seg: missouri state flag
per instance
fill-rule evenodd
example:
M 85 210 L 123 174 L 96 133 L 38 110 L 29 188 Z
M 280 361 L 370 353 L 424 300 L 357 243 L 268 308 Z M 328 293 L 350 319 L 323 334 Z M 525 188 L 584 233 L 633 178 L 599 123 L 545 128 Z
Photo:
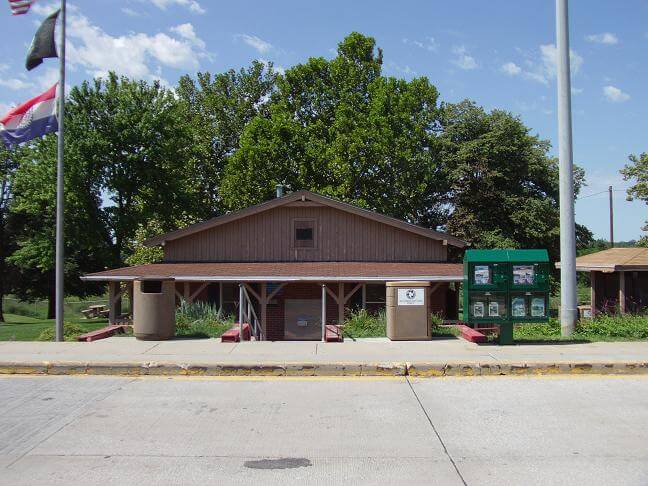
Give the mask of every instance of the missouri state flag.
M 56 114 L 57 88 L 58 83 L 39 96 L 33 98 L 10 111 L 0 119 L 0 136 L 7 148 L 33 139 L 58 130 L 58 123 Z

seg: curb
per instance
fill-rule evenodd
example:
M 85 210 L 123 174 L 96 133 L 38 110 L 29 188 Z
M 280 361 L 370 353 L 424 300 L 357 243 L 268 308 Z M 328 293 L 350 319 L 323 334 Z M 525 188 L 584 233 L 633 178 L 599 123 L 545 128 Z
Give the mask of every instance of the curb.
M 111 362 L 99 363 L 75 362 L 45 362 L 0 362 L 0 375 L 100 375 L 123 376 L 253 376 L 257 377 L 270 376 L 408 376 L 417 377 L 498 376 L 571 375 L 641 375 L 648 374 L 648 362 L 621 362 L 599 363 L 575 362 L 547 363 L 457 363 L 411 362 L 362 363 L 317 363 L 251 364 L 198 364 L 144 362 L 136 363 Z

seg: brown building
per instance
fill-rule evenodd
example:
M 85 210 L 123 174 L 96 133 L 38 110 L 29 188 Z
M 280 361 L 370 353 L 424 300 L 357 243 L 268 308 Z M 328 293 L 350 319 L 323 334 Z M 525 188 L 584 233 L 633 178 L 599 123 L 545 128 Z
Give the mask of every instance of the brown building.
M 320 338 L 322 307 L 326 310 L 326 324 L 341 323 L 348 308 L 363 308 L 374 311 L 385 307 L 385 282 L 398 280 L 430 282 L 430 311 L 449 319 L 457 319 L 458 301 L 455 283 L 462 281 L 462 265 L 447 263 L 449 245 L 462 248 L 467 244 L 457 238 L 306 191 L 298 191 L 282 197 L 153 238 L 146 243 L 151 246 L 160 245 L 165 249 L 163 263 L 120 268 L 87 275 L 84 279 L 109 282 L 111 321 L 118 315 L 121 295 L 132 290 L 130 283 L 138 277 L 175 277 L 177 298 L 189 301 L 201 300 L 211 302 L 228 314 L 240 312 L 241 301 L 247 315 L 258 316 L 260 338 L 272 340 Z

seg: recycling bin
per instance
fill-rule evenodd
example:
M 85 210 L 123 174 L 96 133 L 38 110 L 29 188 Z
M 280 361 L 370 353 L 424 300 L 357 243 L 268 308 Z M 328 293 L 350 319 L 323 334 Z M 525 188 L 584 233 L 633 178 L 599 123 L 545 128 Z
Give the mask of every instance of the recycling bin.
M 154 277 L 147 277 L 134 280 L 133 297 L 133 325 L 135 337 L 140 340 L 164 340 L 172 338 L 175 334 L 175 282 L 174 278 Z
M 431 320 L 428 305 L 430 282 L 417 282 L 405 281 L 403 282 L 386 282 L 386 302 L 387 336 L 390 340 L 426 340 L 431 338 Z

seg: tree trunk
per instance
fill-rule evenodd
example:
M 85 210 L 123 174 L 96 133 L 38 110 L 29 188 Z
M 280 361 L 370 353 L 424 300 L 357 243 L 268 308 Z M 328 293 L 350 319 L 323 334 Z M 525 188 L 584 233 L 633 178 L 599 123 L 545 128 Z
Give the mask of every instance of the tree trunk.
M 52 279 L 49 287 L 48 306 L 47 315 L 47 319 L 55 319 L 56 299 L 56 295 L 54 282 Z

